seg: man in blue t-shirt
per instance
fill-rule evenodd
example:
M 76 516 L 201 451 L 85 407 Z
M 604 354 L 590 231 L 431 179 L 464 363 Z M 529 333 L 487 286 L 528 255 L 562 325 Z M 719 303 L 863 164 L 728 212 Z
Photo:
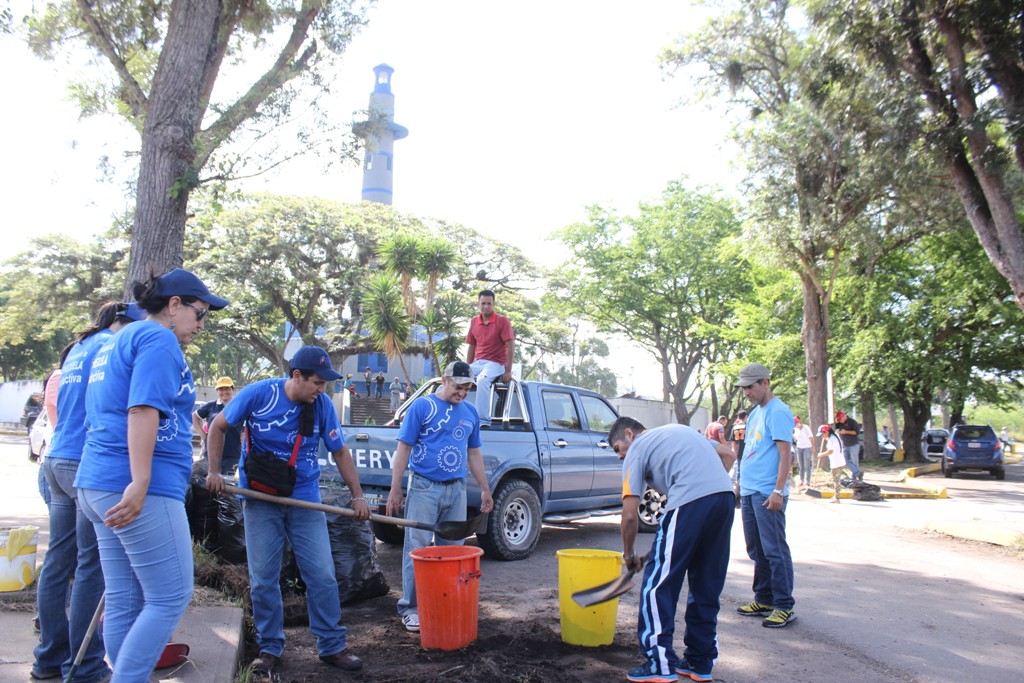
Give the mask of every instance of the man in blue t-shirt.
M 737 609 L 741 615 L 765 617 L 761 625 L 770 628 L 781 628 L 795 620 L 793 591 L 794 573 L 790 550 L 786 540 L 785 515 L 792 458 L 791 452 L 793 417 L 791 410 L 772 394 L 769 370 L 761 364 L 751 363 L 741 369 L 736 385 L 755 406 L 747 418 L 744 454 L 740 477 L 741 510 L 748 555 L 755 563 L 753 586 L 754 601 Z
M 481 453 L 480 422 L 476 408 L 464 400 L 474 384 L 471 366 L 464 362 L 453 362 L 446 367 L 440 388 L 436 393 L 418 398 L 403 416 L 398 436 L 398 446 L 393 465 L 392 484 L 387 501 L 387 514 L 397 516 L 405 509 L 405 518 L 432 525 L 445 521 L 466 521 L 466 497 L 465 480 L 468 470 L 481 488 L 481 512 L 491 512 L 493 503 Z M 408 631 L 419 632 L 419 620 L 411 552 L 429 545 L 433 539 L 438 545 L 460 545 L 462 541 L 448 541 L 440 538 L 432 539 L 432 532 L 406 526 L 403 556 L 403 596 L 398 603 L 398 610 Z M 408 501 L 403 495 L 402 484 L 407 464 L 412 474 L 408 489 Z
M 332 454 L 340 474 L 352 495 L 352 507 L 358 519 L 369 520 L 369 512 L 352 458 L 345 442 L 334 406 L 324 392 L 328 383 L 342 376 L 333 370 L 328 353 L 318 346 L 304 346 L 291 358 L 288 379 L 268 379 L 249 385 L 224 407 L 210 425 L 207 443 L 209 462 L 207 489 L 215 494 L 225 491 L 220 469 L 225 437 L 233 424 L 246 430 L 245 445 L 238 474 L 240 487 L 246 488 L 245 461 L 252 453 L 268 454 L 288 462 L 295 453 L 296 479 L 292 498 L 321 503 L 319 486 L 320 472 L 318 452 L 321 439 Z M 290 542 L 307 591 L 307 606 L 311 631 L 316 635 L 319 658 L 327 665 L 350 671 L 362 669 L 362 660 L 347 649 L 347 628 L 341 625 L 339 595 L 324 512 L 248 498 L 244 504 L 244 521 L 254 622 L 260 654 L 251 665 L 252 673 L 272 679 L 285 647 L 282 600 L 279 584 L 285 538 Z

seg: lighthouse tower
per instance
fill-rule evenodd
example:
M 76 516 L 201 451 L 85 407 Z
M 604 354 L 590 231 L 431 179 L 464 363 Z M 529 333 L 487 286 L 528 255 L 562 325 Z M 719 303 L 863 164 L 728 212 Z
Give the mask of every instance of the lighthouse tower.
M 365 140 L 365 151 L 362 190 L 362 200 L 392 205 L 393 192 L 393 149 L 395 141 L 404 138 L 408 135 L 408 129 L 394 122 L 394 96 L 391 91 L 391 77 L 395 70 L 385 63 L 374 67 L 375 85 L 369 101 L 370 116 L 368 121 L 357 123 L 354 127 L 354 132 Z

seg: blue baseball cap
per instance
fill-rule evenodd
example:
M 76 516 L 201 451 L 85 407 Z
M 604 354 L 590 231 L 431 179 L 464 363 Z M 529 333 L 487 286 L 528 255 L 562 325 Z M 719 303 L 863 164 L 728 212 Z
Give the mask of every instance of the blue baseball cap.
M 191 296 L 208 304 L 211 310 L 219 310 L 229 305 L 228 301 L 212 294 L 204 283 L 195 274 L 181 268 L 176 268 L 158 278 L 157 294 L 164 297 L 177 296 Z
M 328 381 L 339 379 L 343 376 L 333 369 L 329 356 L 323 348 L 311 345 L 302 347 L 295 353 L 290 362 L 290 369 L 315 372 L 321 378 Z
M 129 302 L 127 303 L 123 303 L 119 306 L 117 315 L 125 317 L 137 322 L 138 321 L 146 320 L 147 314 L 148 313 L 134 302 Z

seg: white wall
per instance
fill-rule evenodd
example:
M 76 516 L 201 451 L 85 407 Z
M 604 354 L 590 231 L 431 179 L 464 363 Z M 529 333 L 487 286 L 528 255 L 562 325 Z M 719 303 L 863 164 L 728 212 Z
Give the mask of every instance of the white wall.
M 677 423 L 673 410 L 672 403 L 663 401 L 637 398 L 614 397 L 608 400 L 620 415 L 634 418 L 648 428 Z M 691 419 L 691 426 L 701 431 L 706 427 L 710 419 L 708 411 L 700 407 Z
M 24 380 L 0 383 L 0 422 L 10 422 L 18 424 L 22 415 L 25 403 L 32 393 L 43 391 L 42 380 Z

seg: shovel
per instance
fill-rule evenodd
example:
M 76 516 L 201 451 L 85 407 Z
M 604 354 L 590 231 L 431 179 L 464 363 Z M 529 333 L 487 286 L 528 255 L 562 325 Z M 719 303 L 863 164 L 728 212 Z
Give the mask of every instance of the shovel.
M 632 579 L 635 573 L 644 566 L 649 557 L 650 551 L 638 558 L 639 566 L 633 569 L 628 569 L 618 577 L 608 582 L 573 593 L 572 598 L 579 606 L 584 608 L 599 604 L 616 598 L 629 591 L 633 586 Z
M 376 522 L 409 527 L 432 532 L 440 538 L 447 540 L 461 540 L 475 533 L 484 516 L 482 512 L 471 519 L 464 521 L 444 521 L 434 525 L 423 523 L 417 521 L 371 513 L 370 519 Z M 354 517 L 356 513 L 352 509 L 311 502 L 287 497 L 281 497 L 230 485 L 226 485 L 224 489 L 228 492 L 263 501 L 321 511 L 332 514 L 350 517 Z

